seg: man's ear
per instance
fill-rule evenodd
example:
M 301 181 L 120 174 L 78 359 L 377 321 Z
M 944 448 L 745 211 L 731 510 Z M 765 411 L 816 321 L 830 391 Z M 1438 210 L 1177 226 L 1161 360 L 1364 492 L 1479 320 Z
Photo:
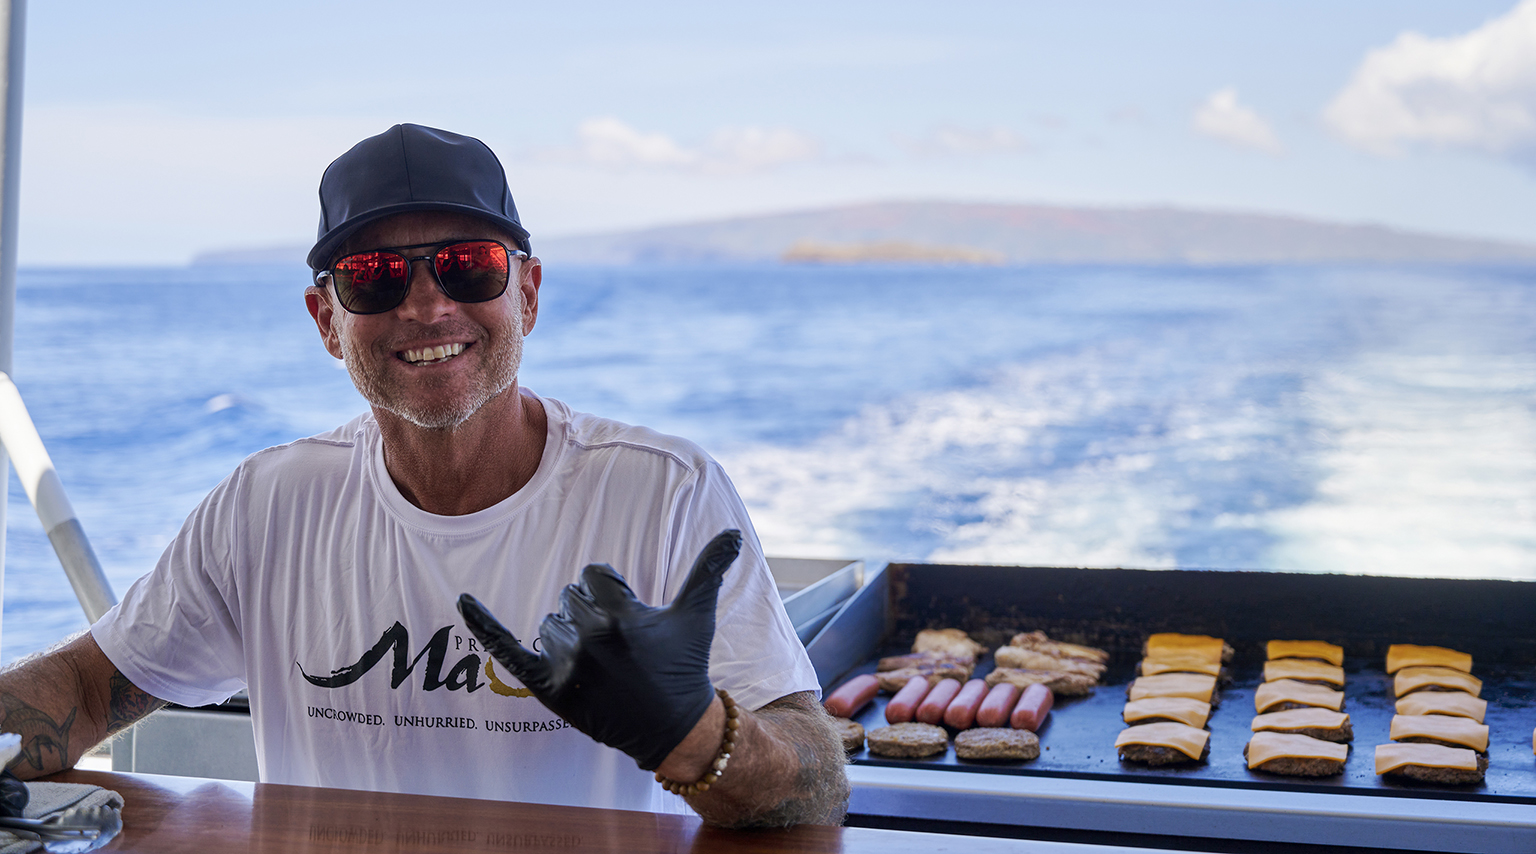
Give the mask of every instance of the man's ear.
M 542 267 L 538 257 L 529 257 L 521 263 L 519 273 L 519 287 L 522 293 L 523 303 L 523 335 L 529 334 L 535 326 L 538 312 L 538 297 L 542 279 Z
M 305 290 L 306 306 L 316 324 L 326 350 L 336 359 L 344 359 L 334 324 L 334 310 L 330 293 L 322 288 L 311 286 Z

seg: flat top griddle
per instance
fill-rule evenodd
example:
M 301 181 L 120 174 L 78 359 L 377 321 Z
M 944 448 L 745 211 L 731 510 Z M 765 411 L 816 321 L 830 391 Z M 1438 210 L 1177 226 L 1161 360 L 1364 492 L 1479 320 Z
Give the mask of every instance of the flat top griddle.
M 1484 681 L 1483 697 L 1489 704 L 1485 722 L 1490 726 L 1489 767 L 1482 784 L 1471 786 L 1439 786 L 1379 778 L 1374 771 L 1374 746 L 1390 742 L 1388 736 L 1394 705 L 1391 680 L 1379 659 L 1346 658 L 1346 706 L 1355 735 L 1343 774 L 1329 778 L 1287 777 L 1249 770 L 1243 757 L 1255 713 L 1253 693 L 1262 680 L 1262 652 L 1241 650 L 1229 669 L 1234 680 L 1220 691 L 1221 703 L 1210 717 L 1211 749 L 1207 762 L 1152 768 L 1119 760 L 1113 744 L 1124 725 L 1121 714 L 1136 663 L 1116 659 L 1093 694 L 1082 698 L 1059 698 L 1040 733 L 1041 756 L 1029 762 L 969 761 L 956 758 L 952 745 L 944 755 L 928 759 L 886 759 L 862 750 L 850 757 L 855 764 L 968 772 L 1224 787 L 1536 804 L 1536 757 L 1532 750 L 1532 734 L 1536 724 L 1536 670 L 1526 665 L 1476 664 L 1473 673 Z M 882 694 L 854 717 L 868 731 L 886 725 L 884 709 L 891 696 Z M 848 672 L 844 678 L 874 671 L 877 657 Z M 979 678 L 992 670 L 992 657 L 986 654 L 975 671 Z M 882 656 L 908 652 L 907 646 L 886 646 Z

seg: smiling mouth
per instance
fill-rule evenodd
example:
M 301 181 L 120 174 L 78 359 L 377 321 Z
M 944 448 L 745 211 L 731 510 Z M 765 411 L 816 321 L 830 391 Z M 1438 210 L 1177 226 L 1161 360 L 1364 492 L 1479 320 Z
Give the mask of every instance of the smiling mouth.
M 453 343 L 422 348 L 405 350 L 399 353 L 400 358 L 413 365 L 428 365 L 444 363 L 455 357 L 464 351 L 466 345 L 461 343 Z

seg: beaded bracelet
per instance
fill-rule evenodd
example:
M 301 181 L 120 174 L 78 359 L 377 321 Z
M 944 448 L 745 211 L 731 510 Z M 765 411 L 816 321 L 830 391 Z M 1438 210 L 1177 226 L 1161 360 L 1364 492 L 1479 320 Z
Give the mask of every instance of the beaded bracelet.
M 725 726 L 721 745 L 710 767 L 700 779 L 690 784 L 684 784 L 668 779 L 657 771 L 654 778 L 667 790 L 687 798 L 705 792 L 723 776 L 734 749 L 734 742 L 739 725 L 737 704 L 724 689 L 716 688 L 716 692 L 724 706 L 726 717 Z

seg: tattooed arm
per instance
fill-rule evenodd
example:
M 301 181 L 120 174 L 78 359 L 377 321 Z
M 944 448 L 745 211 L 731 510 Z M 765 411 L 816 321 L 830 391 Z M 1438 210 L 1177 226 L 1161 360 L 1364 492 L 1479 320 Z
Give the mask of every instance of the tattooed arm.
M 45 653 L 22 660 L 0 674 L 0 732 L 14 732 L 22 735 L 22 753 L 10 767 L 17 776 L 26 779 L 71 767 L 86 750 L 166 704 L 138 689 L 118 671 L 86 631 Z
M 753 712 L 742 710 L 735 748 L 724 776 L 706 792 L 690 797 L 687 802 L 710 824 L 726 827 L 782 827 L 797 824 L 840 824 L 845 816 L 850 790 L 845 771 L 845 754 L 824 710 L 809 692 L 787 695 Z M 724 729 L 724 709 L 717 698 L 698 725 L 657 770 L 667 778 L 687 782 L 701 777 L 718 752 Z

